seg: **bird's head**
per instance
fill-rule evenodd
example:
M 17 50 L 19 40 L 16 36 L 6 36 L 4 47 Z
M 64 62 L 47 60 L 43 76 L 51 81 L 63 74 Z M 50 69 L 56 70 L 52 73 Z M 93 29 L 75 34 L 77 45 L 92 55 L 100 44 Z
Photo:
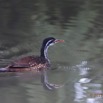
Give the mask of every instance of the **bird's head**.
M 43 40 L 43 45 L 44 47 L 48 47 L 60 42 L 64 42 L 64 40 L 55 39 L 54 37 L 49 37 Z
M 47 51 L 49 47 L 55 44 L 60 42 L 64 42 L 64 40 L 55 39 L 54 37 L 49 37 L 45 39 L 44 39 L 42 44 L 41 51 L 41 56 L 47 58 Z

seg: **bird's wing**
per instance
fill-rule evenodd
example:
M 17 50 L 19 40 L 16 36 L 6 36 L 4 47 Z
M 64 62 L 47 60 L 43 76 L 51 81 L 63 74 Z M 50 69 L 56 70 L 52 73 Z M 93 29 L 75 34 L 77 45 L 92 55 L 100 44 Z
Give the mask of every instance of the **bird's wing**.
M 18 67 L 23 68 L 28 68 L 32 66 L 32 65 L 35 66 L 39 63 L 36 62 L 38 61 L 38 57 L 28 56 L 26 57 L 24 57 L 13 62 L 9 65 L 9 67 L 14 68 L 20 68 Z

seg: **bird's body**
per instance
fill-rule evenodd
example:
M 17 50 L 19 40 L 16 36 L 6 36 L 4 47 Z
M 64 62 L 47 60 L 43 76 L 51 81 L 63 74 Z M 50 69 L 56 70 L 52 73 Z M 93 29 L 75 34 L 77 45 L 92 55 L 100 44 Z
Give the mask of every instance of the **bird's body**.
M 39 56 L 25 56 L 27 57 L 23 57 L 19 59 L 14 61 L 5 68 L 7 68 L 7 72 L 23 72 L 28 71 L 26 72 L 30 71 L 39 72 L 43 70 L 44 68 L 45 70 L 48 69 L 50 66 L 50 64 L 47 59 L 44 58 Z
M 0 72 L 21 72 L 28 71 L 26 72 L 31 71 L 41 72 L 41 81 L 43 84 L 43 86 L 50 90 L 55 89 L 53 88 L 58 88 L 58 85 L 52 84 L 49 83 L 48 80 L 46 72 L 48 69 L 49 67 L 50 69 L 50 59 L 49 61 L 47 53 L 49 46 L 54 45 L 54 44 L 59 42 L 63 42 L 63 40 L 59 40 L 52 37 L 51 37 L 44 39 L 41 47 L 41 50 L 40 54 L 41 52 L 40 56 L 29 56 L 23 57 L 19 59 L 14 61 L 7 66 L 3 68 L 0 68 Z

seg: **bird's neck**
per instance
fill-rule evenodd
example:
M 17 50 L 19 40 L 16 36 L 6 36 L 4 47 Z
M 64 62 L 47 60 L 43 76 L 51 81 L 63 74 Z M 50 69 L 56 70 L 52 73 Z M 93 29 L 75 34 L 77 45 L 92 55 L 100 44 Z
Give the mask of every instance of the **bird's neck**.
M 40 56 L 48 60 L 49 62 L 48 55 L 48 47 L 50 46 L 42 46 L 41 51 L 41 55 Z

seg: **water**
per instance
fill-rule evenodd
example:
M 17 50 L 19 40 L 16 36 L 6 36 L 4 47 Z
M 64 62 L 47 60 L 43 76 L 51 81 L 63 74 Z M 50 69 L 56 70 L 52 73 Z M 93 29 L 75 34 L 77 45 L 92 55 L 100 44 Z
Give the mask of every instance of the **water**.
M 40 53 L 39 51 L 41 46 L 42 40 L 47 37 L 51 37 L 52 36 L 59 39 L 63 39 L 66 41 L 63 43 L 57 44 L 54 46 L 49 48 L 48 54 L 52 64 L 52 70 L 48 71 L 49 82 L 59 84 L 64 84 L 64 86 L 58 89 L 51 91 L 44 89 L 40 81 L 40 76 L 32 73 L 0 73 L 0 103 L 103 103 L 103 29 L 102 31 L 103 25 L 103 14 L 102 12 L 103 8 L 102 4 L 102 0 L 96 0 L 92 1 L 88 0 L 87 1 L 83 0 L 76 0 L 69 1 L 61 0 L 61 2 L 55 1 L 55 2 L 50 0 L 50 2 L 44 1 L 31 1 L 25 0 L 25 2 L 19 0 L 15 2 L 12 1 L 10 2 L 0 0 L 0 67 L 4 67 L 14 60 L 23 56 L 32 55 L 39 55 Z
M 61 67 L 59 64 L 59 67 L 56 71 L 55 69 L 48 72 L 49 77 L 49 81 L 53 83 L 60 84 L 64 84 L 64 86 L 56 90 L 50 91 L 49 91 L 42 87 L 42 85 L 40 81 L 40 77 L 37 75 L 35 75 L 27 73 L 22 74 L 16 73 L 2 74 L 0 78 L 0 83 L 1 81 L 0 88 L 0 95 L 1 95 L 0 99 L 2 103 L 12 102 L 13 101 L 15 103 L 21 102 L 20 103 L 24 102 L 29 103 L 49 103 L 47 102 L 52 103 L 52 102 L 59 103 L 64 103 L 62 102 L 68 103 L 68 101 L 71 101 L 71 103 L 102 103 L 103 99 L 102 82 L 102 72 L 98 71 L 97 68 L 93 68 L 93 66 L 86 61 L 82 61 L 81 63 L 75 66 L 70 67 L 66 65 L 66 66 L 62 64 Z

